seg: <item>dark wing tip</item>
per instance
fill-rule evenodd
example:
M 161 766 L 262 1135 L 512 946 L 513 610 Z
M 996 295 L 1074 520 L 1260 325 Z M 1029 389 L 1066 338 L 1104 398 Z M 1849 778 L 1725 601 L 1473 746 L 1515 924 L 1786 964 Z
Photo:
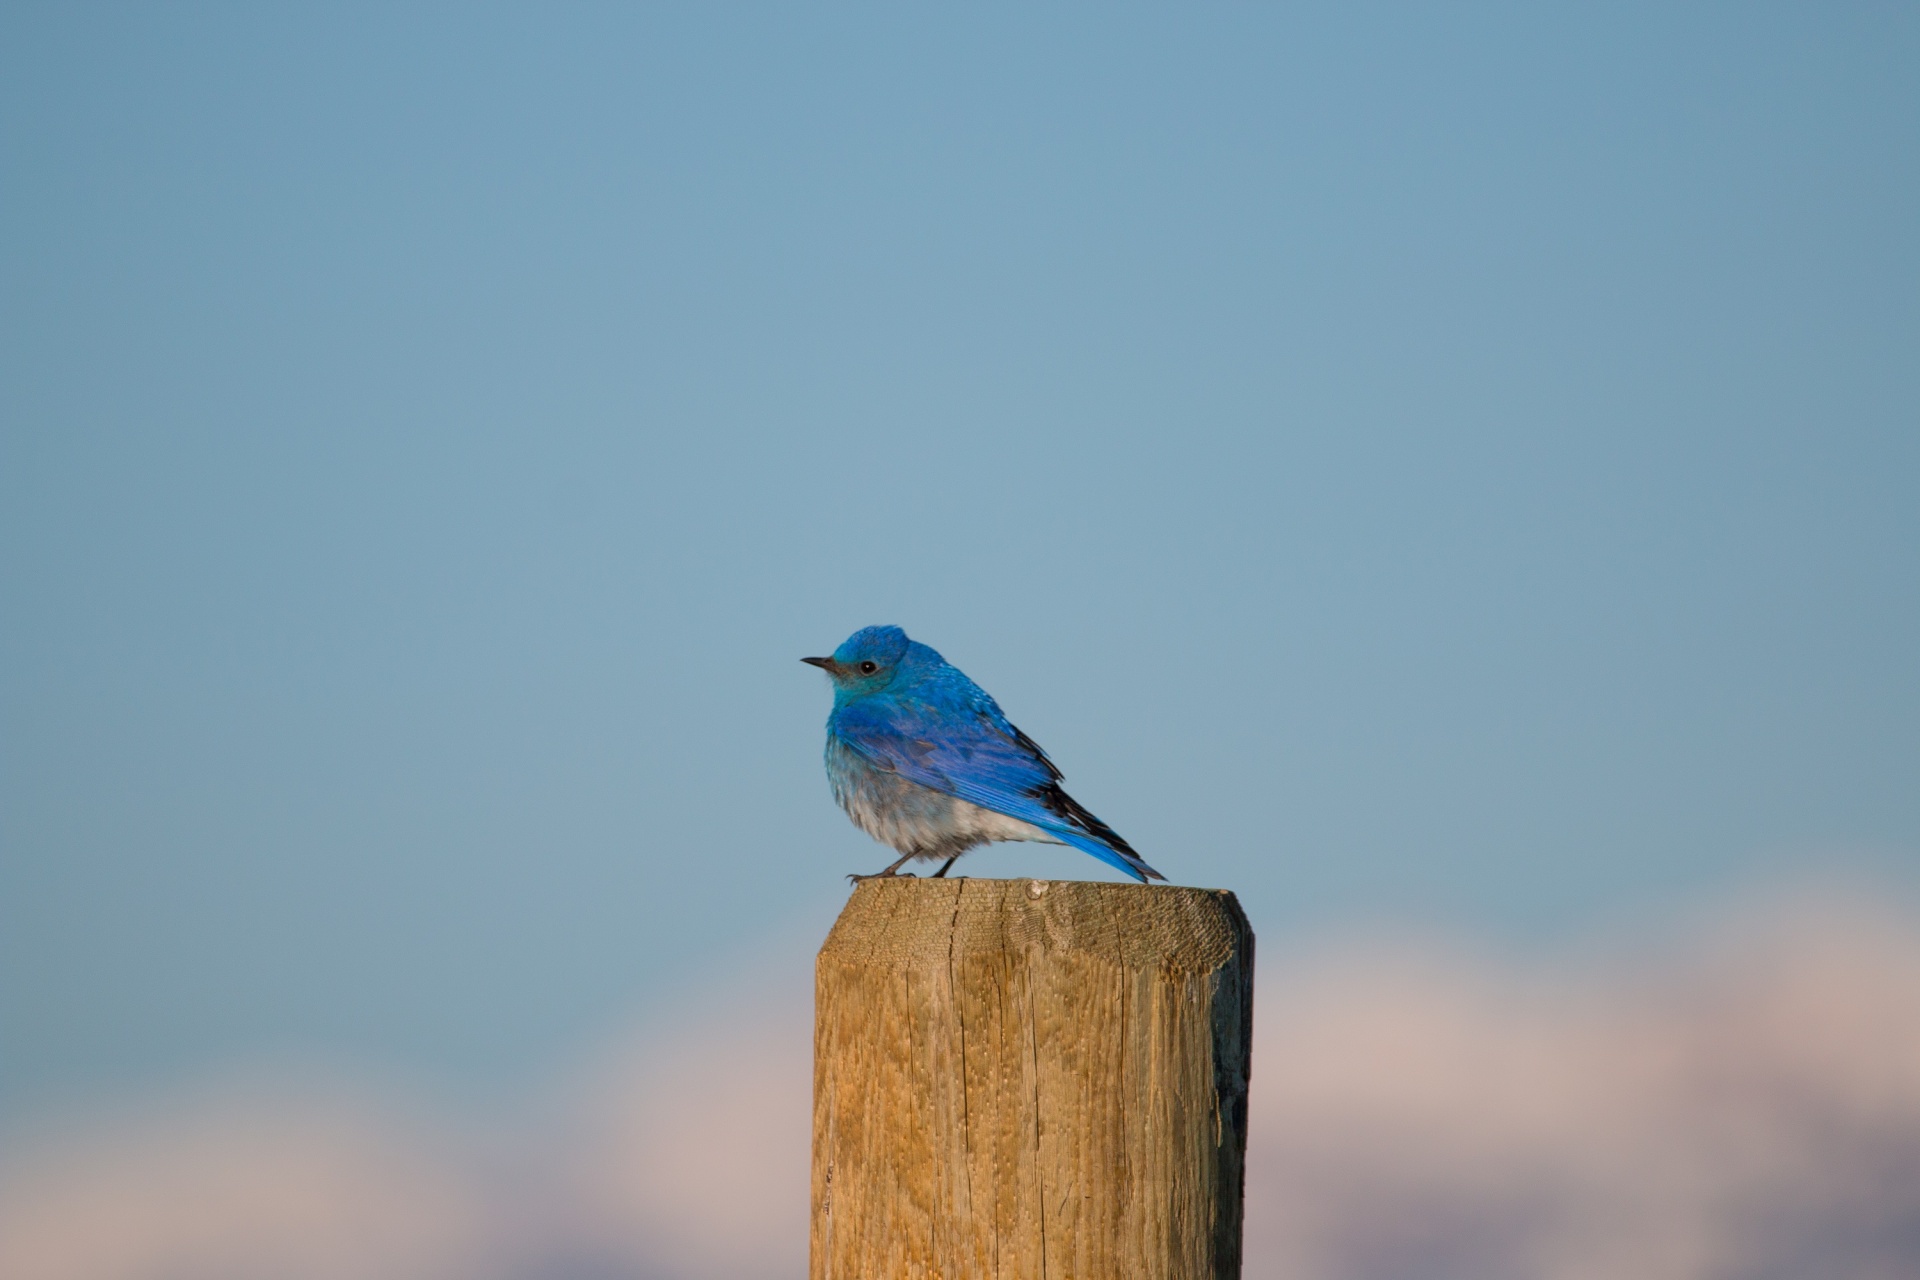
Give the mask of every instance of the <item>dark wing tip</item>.
M 1131 859 L 1145 863 L 1126 841 L 1107 825 L 1064 791 L 1057 781 L 1048 781 L 1029 788 L 1028 793 L 1062 821 L 1081 830 Z
M 1058 783 L 1064 776 L 1044 750 L 1021 730 L 1009 722 L 1007 727 L 1012 729 L 1013 741 L 1046 770 L 1051 783 Z

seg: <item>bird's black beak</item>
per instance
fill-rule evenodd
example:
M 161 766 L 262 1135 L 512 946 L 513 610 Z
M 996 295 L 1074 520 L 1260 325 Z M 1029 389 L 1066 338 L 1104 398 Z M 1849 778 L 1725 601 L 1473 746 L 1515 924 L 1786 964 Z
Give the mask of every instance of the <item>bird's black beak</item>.
M 831 673 L 835 670 L 838 665 L 832 657 L 802 657 L 801 661 L 818 667 Z

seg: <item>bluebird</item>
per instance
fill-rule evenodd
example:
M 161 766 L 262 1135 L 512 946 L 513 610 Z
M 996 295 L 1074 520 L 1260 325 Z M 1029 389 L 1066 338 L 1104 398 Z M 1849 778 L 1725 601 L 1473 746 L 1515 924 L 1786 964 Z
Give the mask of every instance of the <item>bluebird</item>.
M 930 647 L 912 640 L 897 626 L 872 626 L 854 633 L 830 656 L 801 659 L 826 671 L 834 683 L 834 706 L 827 723 L 825 764 L 834 798 L 859 828 L 902 855 L 877 876 L 893 876 L 909 859 L 946 859 L 934 877 L 944 876 L 961 854 L 980 844 L 997 841 L 1032 841 L 1072 845 L 1141 881 L 1164 880 L 1118 834 L 1062 790 L 1062 774 L 1043 750 L 1008 720 L 992 697 Z

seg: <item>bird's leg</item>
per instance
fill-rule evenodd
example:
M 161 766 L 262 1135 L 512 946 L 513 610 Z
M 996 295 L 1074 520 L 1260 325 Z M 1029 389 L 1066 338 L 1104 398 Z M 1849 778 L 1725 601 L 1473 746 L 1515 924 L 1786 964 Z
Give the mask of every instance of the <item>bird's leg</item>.
M 948 859 L 941 867 L 931 878 L 941 878 L 945 877 L 948 871 L 957 860 L 959 855 L 957 854 Z
M 890 877 L 895 876 L 901 866 L 915 856 L 912 852 L 903 855 L 881 872 L 866 875 L 854 874 L 849 874 L 847 878 L 852 882 L 857 883 L 871 879 Z

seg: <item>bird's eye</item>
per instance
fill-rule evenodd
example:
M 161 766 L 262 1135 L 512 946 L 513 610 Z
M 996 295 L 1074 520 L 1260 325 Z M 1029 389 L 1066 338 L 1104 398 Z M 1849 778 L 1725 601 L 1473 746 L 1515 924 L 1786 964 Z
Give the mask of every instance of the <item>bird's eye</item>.
M 858 664 L 858 669 L 864 674 L 870 675 L 876 672 L 878 668 L 877 662 L 870 660 L 864 660 Z

